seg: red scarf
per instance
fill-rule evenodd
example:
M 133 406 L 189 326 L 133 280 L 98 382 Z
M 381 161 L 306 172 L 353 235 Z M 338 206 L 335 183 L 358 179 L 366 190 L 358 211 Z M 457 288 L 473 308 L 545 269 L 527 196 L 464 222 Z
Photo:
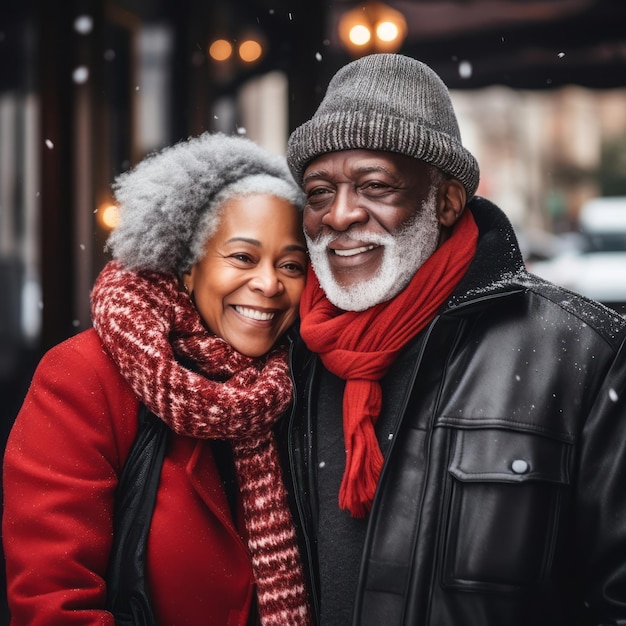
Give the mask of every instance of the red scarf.
M 435 314 L 450 295 L 469 266 L 476 249 L 478 230 L 470 210 L 465 210 L 451 236 L 422 266 L 405 289 L 390 301 L 381 303 L 362 312 L 343 311 L 328 301 L 313 271 L 309 268 L 306 286 L 300 305 L 301 323 L 301 334 L 308 348 L 318 354 L 327 369 L 346 381 L 343 399 L 343 424 L 346 453 L 346 467 L 339 494 L 340 508 L 349 510 L 354 517 L 363 517 L 370 510 L 383 462 L 382 454 L 376 438 L 374 426 L 379 416 L 382 403 L 382 392 L 379 382 L 401 349 L 434 318 Z
M 285 348 L 274 349 L 264 358 L 253 359 L 237 352 L 227 343 L 206 330 L 189 297 L 180 289 L 178 279 L 174 275 L 126 271 L 119 263 L 110 262 L 100 274 L 91 293 L 93 323 L 107 351 L 140 400 L 178 434 L 199 438 L 229 440 L 232 447 L 255 579 L 261 624 L 265 626 L 308 626 L 310 617 L 304 579 L 293 522 L 288 504 L 273 427 L 290 405 L 293 392 Z M 191 360 L 197 372 L 182 366 L 176 356 Z

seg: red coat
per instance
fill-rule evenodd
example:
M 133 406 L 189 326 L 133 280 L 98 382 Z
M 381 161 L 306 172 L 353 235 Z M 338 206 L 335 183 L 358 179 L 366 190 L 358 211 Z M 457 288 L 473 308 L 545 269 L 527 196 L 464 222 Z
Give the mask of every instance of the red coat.
M 103 609 L 106 594 L 104 577 L 112 536 L 112 512 L 116 482 L 137 430 L 138 401 L 102 348 L 96 333 L 91 329 L 53 348 L 42 359 L 11 433 L 5 453 L 3 540 L 5 550 L 12 626 L 115 625 L 112 616 Z M 168 446 L 148 542 L 147 569 L 154 609 L 160 626 L 243 625 L 247 620 L 254 590 L 253 575 L 246 545 L 232 522 L 226 496 L 208 443 L 172 434 Z

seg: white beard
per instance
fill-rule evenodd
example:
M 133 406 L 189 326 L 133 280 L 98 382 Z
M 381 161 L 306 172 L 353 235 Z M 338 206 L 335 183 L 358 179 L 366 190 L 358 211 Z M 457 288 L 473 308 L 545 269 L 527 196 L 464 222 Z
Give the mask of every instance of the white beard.
M 405 288 L 418 270 L 437 248 L 440 235 L 440 226 L 436 214 L 436 197 L 437 185 L 433 184 L 427 197 L 422 203 L 421 208 L 398 232 L 385 234 L 369 233 L 365 227 L 358 226 L 352 227 L 342 235 L 359 241 L 378 244 L 384 247 L 382 263 L 376 274 L 368 280 L 348 286 L 340 285 L 336 280 L 331 269 L 328 256 L 328 244 L 337 238 L 337 233 L 322 235 L 313 240 L 305 233 L 312 266 L 321 286 L 330 302 L 344 311 L 362 311 L 393 298 Z

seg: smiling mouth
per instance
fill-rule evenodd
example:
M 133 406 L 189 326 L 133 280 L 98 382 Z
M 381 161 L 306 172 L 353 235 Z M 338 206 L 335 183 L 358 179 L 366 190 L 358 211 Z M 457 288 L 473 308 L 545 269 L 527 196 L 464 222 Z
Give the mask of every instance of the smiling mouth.
M 374 249 L 379 246 L 373 244 L 362 246 L 357 248 L 347 249 L 334 249 L 333 251 L 335 255 L 342 257 L 349 257 L 357 255 Z
M 258 321 L 268 321 L 272 320 L 275 316 L 275 312 L 265 312 L 250 308 L 237 305 L 233 308 L 241 315 L 248 318 Z

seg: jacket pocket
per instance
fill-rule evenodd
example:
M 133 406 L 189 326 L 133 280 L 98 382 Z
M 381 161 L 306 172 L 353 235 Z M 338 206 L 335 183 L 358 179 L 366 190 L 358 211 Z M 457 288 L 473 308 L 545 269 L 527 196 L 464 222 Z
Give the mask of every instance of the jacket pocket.
M 444 586 L 479 591 L 519 591 L 540 585 L 546 578 L 551 568 L 564 488 L 569 482 L 568 463 L 570 444 L 531 433 L 497 429 L 454 430 L 452 459 L 449 465 L 450 482 L 447 523 L 443 545 L 442 582 Z

